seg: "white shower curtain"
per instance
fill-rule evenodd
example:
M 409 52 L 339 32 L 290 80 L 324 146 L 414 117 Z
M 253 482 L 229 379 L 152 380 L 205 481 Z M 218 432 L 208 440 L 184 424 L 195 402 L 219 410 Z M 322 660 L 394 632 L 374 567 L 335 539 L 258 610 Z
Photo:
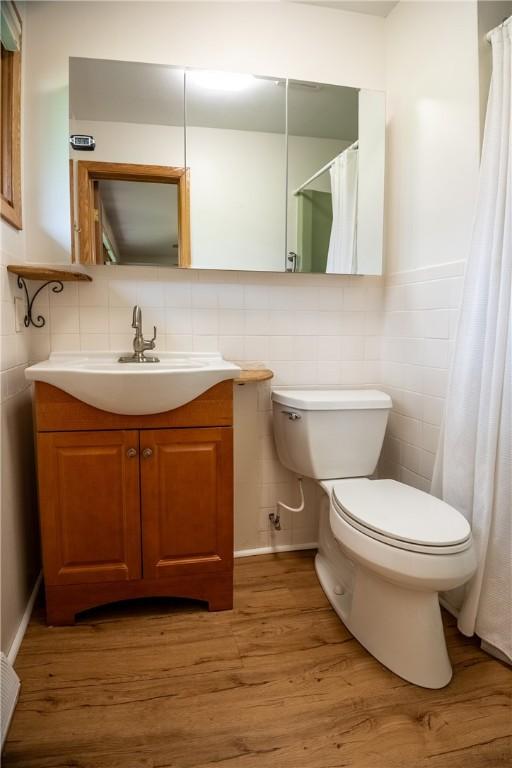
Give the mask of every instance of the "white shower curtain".
M 333 218 L 327 260 L 326 273 L 352 274 L 357 272 L 357 254 L 356 250 L 358 171 L 358 149 L 348 149 L 343 152 L 333 161 L 330 170 Z
M 458 613 L 458 628 L 466 635 L 478 634 L 482 640 L 512 658 L 512 419 L 511 396 L 512 379 L 511 356 L 512 212 L 511 81 L 511 43 L 512 23 L 510 19 L 491 33 L 493 72 L 486 119 L 475 227 L 467 265 L 463 299 L 446 403 L 444 425 L 434 473 L 432 491 L 462 512 L 471 524 L 478 561 L 478 571 L 464 590 L 447 594 L 447 601 Z

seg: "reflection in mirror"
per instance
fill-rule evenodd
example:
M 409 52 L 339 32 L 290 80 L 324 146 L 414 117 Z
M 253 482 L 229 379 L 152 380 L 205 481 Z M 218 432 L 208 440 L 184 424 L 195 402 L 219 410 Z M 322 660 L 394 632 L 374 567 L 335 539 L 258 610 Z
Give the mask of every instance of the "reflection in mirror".
M 382 266 L 382 225 L 384 150 L 384 105 L 383 94 L 350 88 L 291 80 L 288 84 L 288 211 L 287 269 L 291 271 L 348 274 L 380 274 Z
M 191 224 L 192 266 L 202 268 L 284 271 L 285 247 L 285 216 L 284 193 L 286 170 L 286 83 L 280 80 L 221 72 L 186 70 L 187 163 L 191 177 Z
M 95 182 L 98 198 L 96 208 L 99 213 L 99 232 L 104 263 L 127 264 L 154 264 L 178 266 L 179 260 L 178 221 L 178 193 L 176 185 L 157 183 L 111 180 L 100 180 Z
M 183 170 L 185 163 L 184 114 L 184 69 L 175 67 L 95 59 L 71 58 L 69 67 L 70 89 L 70 133 L 94 136 L 95 150 L 87 153 L 71 149 L 70 158 L 74 165 L 72 177 L 77 180 L 76 162 L 85 160 L 172 167 Z M 95 182 L 97 195 L 101 196 L 103 220 L 111 231 L 104 238 L 111 245 L 96 244 L 97 260 L 92 263 L 177 265 L 179 260 L 178 225 L 178 188 L 175 184 L 151 183 L 144 181 L 102 179 Z M 78 191 L 74 188 L 74 210 L 79 214 Z M 86 254 L 80 253 L 80 261 L 91 264 Z M 80 247 L 77 237 L 76 250 Z M 75 221 L 75 230 L 80 229 Z
M 363 274 L 382 274 L 384 159 L 384 93 L 332 85 L 242 74 L 119 61 L 72 58 L 70 62 L 70 135 L 92 136 L 94 147 L 88 154 L 72 145 L 70 157 L 74 257 L 83 263 L 148 264 L 217 269 Z M 129 176 L 93 176 L 81 187 L 79 167 L 91 160 L 100 165 L 134 165 Z M 157 171 L 175 174 L 173 180 L 164 183 Z M 98 221 L 91 223 L 100 215 L 106 223 L 100 237 Z
M 166 166 L 88 161 L 77 161 L 78 240 L 80 249 L 80 262 L 87 264 L 126 264 L 190 266 L 189 207 L 189 193 L 188 174 L 185 168 L 175 168 Z

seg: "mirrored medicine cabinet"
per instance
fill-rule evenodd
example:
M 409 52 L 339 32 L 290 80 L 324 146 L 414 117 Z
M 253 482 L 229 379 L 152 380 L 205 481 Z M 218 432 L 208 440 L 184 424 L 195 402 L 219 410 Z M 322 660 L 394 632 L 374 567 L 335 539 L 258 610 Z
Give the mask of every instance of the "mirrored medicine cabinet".
M 382 273 L 385 118 L 384 93 L 376 91 L 290 79 L 98 59 L 74 58 L 70 60 L 70 136 L 80 137 L 69 145 L 74 258 L 85 264 L 110 264 L 153 265 L 188 268 L 371 275 Z

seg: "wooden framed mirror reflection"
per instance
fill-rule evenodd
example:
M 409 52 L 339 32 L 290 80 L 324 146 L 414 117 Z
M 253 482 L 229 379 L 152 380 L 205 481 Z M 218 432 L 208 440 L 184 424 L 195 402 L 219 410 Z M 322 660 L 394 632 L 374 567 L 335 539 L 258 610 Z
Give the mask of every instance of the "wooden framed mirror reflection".
M 77 188 L 76 193 L 78 248 L 77 259 L 80 263 L 88 265 L 119 264 L 151 264 L 185 267 L 190 267 L 190 228 L 189 173 L 187 168 L 152 165 L 81 161 L 76 161 Z

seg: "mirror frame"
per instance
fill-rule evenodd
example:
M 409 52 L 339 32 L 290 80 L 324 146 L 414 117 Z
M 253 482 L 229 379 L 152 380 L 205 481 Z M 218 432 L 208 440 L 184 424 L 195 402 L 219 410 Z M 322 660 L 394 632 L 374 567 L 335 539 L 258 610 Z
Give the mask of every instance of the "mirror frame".
M 190 236 L 190 174 L 188 168 L 182 167 L 88 161 L 77 161 L 78 213 L 79 262 L 86 265 L 104 264 L 101 254 L 97 254 L 96 241 L 96 226 L 94 192 L 94 183 L 99 180 L 135 181 L 173 184 L 178 186 L 178 217 L 179 267 L 191 267 Z

